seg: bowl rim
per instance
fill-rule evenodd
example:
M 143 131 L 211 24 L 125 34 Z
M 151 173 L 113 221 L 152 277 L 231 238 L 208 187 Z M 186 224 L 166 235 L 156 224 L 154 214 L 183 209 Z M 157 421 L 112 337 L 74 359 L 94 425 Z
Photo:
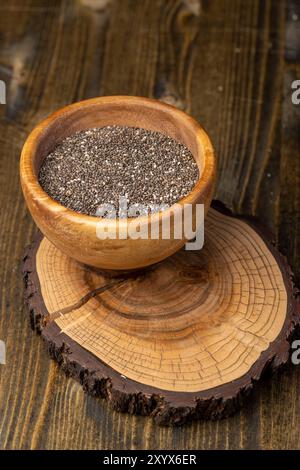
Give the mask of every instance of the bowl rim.
M 35 126 L 28 136 L 23 146 L 20 161 L 20 174 L 21 184 L 24 192 L 24 187 L 29 190 L 30 195 L 36 200 L 49 212 L 62 216 L 70 222 L 96 226 L 103 220 L 108 228 L 118 226 L 122 227 L 133 221 L 138 221 L 139 225 L 147 224 L 151 221 L 160 223 L 163 218 L 168 217 L 182 209 L 182 205 L 195 203 L 200 194 L 206 194 L 206 189 L 210 187 L 214 180 L 215 170 L 215 154 L 210 138 L 202 126 L 193 118 L 183 111 L 169 104 L 151 98 L 135 96 L 117 95 L 111 96 L 102 96 L 76 102 L 60 108 L 51 114 Z M 192 129 L 195 134 L 197 145 L 201 150 L 203 164 L 203 168 L 198 180 L 189 194 L 172 205 L 163 210 L 145 215 L 132 218 L 123 218 L 109 219 L 77 212 L 63 205 L 51 197 L 42 187 L 39 182 L 34 169 L 35 156 L 38 142 L 51 124 L 69 114 L 81 108 L 113 104 L 122 104 L 122 102 L 131 106 L 138 105 L 143 105 L 151 110 L 151 108 L 160 109 L 169 113 L 177 118 L 185 121 Z

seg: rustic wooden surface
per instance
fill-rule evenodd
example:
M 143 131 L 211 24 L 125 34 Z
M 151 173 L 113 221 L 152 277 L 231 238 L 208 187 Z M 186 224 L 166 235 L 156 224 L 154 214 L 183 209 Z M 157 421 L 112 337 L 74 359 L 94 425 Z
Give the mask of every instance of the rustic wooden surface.
M 179 251 L 151 268 L 112 277 L 91 269 L 71 259 L 39 232 L 25 254 L 23 270 L 25 293 L 32 327 L 40 332 L 49 353 L 69 376 L 75 378 L 90 395 L 107 399 L 114 410 L 152 417 L 158 424 L 179 426 L 197 419 L 218 419 L 230 416 L 243 405 L 253 387 L 261 379 L 262 371 L 275 370 L 289 361 L 290 339 L 300 322 L 300 307 L 295 298 L 297 290 L 293 288 L 290 270 L 286 262 L 260 230 L 240 218 L 232 217 L 219 202 L 218 210 L 210 208 L 205 221 L 205 245 L 201 251 Z
M 244 409 L 233 417 L 219 422 L 201 422 L 178 429 L 156 427 L 150 419 L 133 417 L 113 412 L 106 402 L 87 397 L 76 382 L 68 379 L 48 357 L 40 340 L 29 328 L 27 311 L 24 306 L 20 267 L 24 246 L 32 240 L 35 230 L 22 198 L 18 176 L 18 160 L 23 141 L 34 125 L 53 110 L 76 100 L 104 94 L 133 94 L 160 98 L 184 108 L 203 123 L 213 139 L 219 159 L 217 197 L 238 211 L 256 214 L 274 231 L 277 244 L 286 255 L 295 272 L 298 285 L 300 278 L 300 142 L 300 107 L 291 103 L 291 81 L 300 77 L 299 2 L 290 0 L 181 0 L 98 0 L 60 1 L 24 0 L 5 2 L 0 1 L 0 78 L 8 84 L 7 105 L 0 105 L 1 205 L 1 301 L 0 336 L 7 344 L 7 364 L 0 366 L 0 448 L 32 448 L 163 449 L 228 448 L 241 449 L 300 448 L 300 367 L 291 365 L 276 378 L 267 377 Z

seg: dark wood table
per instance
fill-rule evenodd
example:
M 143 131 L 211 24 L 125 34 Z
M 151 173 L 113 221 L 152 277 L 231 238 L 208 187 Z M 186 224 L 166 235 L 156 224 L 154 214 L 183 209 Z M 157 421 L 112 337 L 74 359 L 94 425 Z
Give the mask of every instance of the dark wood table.
M 65 376 L 48 356 L 39 337 L 29 329 L 28 313 L 24 305 L 20 268 L 25 245 L 31 241 L 36 229 L 26 209 L 19 184 L 18 163 L 23 142 L 34 125 L 51 112 L 66 104 L 93 96 L 118 94 L 150 96 L 167 101 L 187 111 L 202 123 L 212 137 L 218 158 L 218 180 L 216 196 L 237 212 L 255 214 L 274 232 L 276 243 L 292 265 L 298 284 L 300 279 L 300 106 L 292 103 L 292 81 L 300 78 L 300 5 L 298 1 L 270 0 L 104 0 L 58 1 L 28 0 L 0 1 L 0 77 L 7 85 L 7 104 L 0 105 L 1 207 L 1 319 L 0 338 L 7 343 L 7 364 L 0 366 L 0 447 L 6 449 L 271 449 L 300 448 L 300 367 L 290 364 L 279 376 L 265 378 L 257 387 L 245 407 L 231 418 L 217 422 L 200 422 L 178 429 L 158 427 L 149 418 L 135 417 L 114 412 L 105 401 L 86 396 L 78 383 Z

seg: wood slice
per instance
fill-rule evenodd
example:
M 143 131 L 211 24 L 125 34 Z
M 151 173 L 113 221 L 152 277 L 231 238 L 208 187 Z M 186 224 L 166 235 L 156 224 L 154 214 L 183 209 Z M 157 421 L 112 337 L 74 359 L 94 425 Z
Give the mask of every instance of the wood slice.
M 117 410 L 152 416 L 161 424 L 179 425 L 193 418 L 220 418 L 228 415 L 237 409 L 267 366 L 274 369 L 287 362 L 289 355 L 289 339 L 299 321 L 299 302 L 292 280 L 292 273 L 283 256 L 278 253 L 259 228 L 244 219 L 234 217 L 219 204 L 216 209 L 210 209 L 205 224 L 205 247 L 200 251 L 181 251 L 151 268 L 142 271 L 112 276 L 95 271 L 69 258 L 39 234 L 25 256 L 23 270 L 32 326 L 40 332 L 46 343 L 51 356 L 56 359 L 66 372 L 80 381 L 86 391 L 93 395 L 107 398 Z

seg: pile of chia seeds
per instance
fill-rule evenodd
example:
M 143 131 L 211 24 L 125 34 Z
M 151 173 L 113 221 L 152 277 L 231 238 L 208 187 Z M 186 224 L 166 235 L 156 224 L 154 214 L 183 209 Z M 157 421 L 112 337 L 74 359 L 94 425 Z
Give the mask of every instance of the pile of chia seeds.
M 128 206 L 141 204 L 148 207 L 152 213 L 160 209 L 159 206 L 170 206 L 187 195 L 193 188 L 199 177 L 198 167 L 190 151 L 182 144 L 163 134 L 139 128 L 116 126 L 107 126 L 79 132 L 66 138 L 49 154 L 45 157 L 39 173 L 39 181 L 43 189 L 55 200 L 74 211 L 90 215 L 97 215 L 96 211 L 102 204 L 112 204 L 116 209 L 116 217 L 122 216 L 119 206 L 119 196 L 126 197 Z M 145 215 L 142 210 L 134 215 Z

